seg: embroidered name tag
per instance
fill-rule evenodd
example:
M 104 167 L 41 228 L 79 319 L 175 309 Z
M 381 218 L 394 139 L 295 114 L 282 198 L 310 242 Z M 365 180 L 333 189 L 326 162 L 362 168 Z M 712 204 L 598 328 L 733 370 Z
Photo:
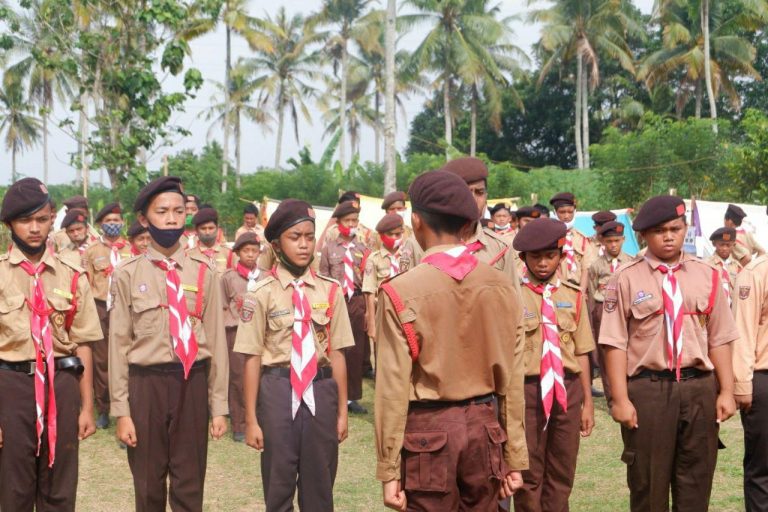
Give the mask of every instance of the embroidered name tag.
M 311 306 L 313 310 L 317 310 L 328 309 L 330 306 L 330 304 L 326 303 L 313 303 Z
M 572 308 L 573 306 L 573 304 L 569 302 L 557 302 L 556 305 L 557 308 Z
M 54 288 L 53 293 L 56 295 L 58 295 L 67 299 L 70 300 L 74 297 L 73 296 L 70 292 L 66 291 L 56 288 Z
M 363 257 L 363 253 L 361 252 L 355 252 L 354 255 L 355 257 L 359 257 L 361 258 Z
M 633 301 L 633 305 L 637 305 L 650 299 L 653 298 L 653 294 L 647 294 L 643 291 L 639 291 L 637 294 L 637 298 Z
M 285 310 L 280 310 L 272 312 L 268 315 L 270 317 L 268 318 L 273 318 L 290 314 L 291 311 L 288 309 L 283 309 Z
M 197 292 L 198 291 L 198 287 L 194 285 L 182 284 L 182 289 L 185 291 L 193 292 Z

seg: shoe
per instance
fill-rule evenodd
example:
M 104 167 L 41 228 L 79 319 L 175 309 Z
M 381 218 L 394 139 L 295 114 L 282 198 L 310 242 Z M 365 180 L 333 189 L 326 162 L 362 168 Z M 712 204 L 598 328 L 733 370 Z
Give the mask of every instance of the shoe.
M 105 429 L 109 427 L 110 422 L 109 415 L 105 413 L 100 413 L 96 421 L 96 428 L 99 429 Z
M 122 442 L 123 441 L 118 441 L 118 445 L 121 450 L 125 450 L 127 449 L 127 445 Z
M 356 401 L 352 401 L 348 403 L 348 410 L 350 413 L 357 414 L 367 414 L 368 412 L 367 410 Z
M 233 438 L 234 442 L 241 443 L 243 443 L 245 439 L 245 433 L 241 432 L 234 432 L 233 434 Z
M 373 369 L 369 369 L 363 374 L 363 378 L 373 380 L 375 380 L 375 372 Z
M 592 397 L 604 397 L 605 395 L 605 393 L 603 391 L 599 390 L 594 387 L 591 388 L 591 393 Z

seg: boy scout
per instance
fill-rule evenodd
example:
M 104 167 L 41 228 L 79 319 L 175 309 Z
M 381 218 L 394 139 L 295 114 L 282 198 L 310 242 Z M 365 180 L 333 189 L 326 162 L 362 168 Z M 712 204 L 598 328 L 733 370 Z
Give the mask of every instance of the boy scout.
M 79 265 L 83 265 L 85 251 L 89 245 L 87 221 L 86 214 L 80 210 L 75 209 L 67 212 L 61 224 L 61 228 L 64 230 L 70 242 L 60 248 L 58 252 L 61 256 L 70 258 Z
M 553 206 L 556 215 L 559 220 L 566 224 L 568 230 L 561 271 L 563 275 L 573 282 L 579 285 L 584 292 L 587 288 L 587 277 L 588 269 L 594 257 L 593 247 L 586 236 L 574 227 L 574 221 L 576 210 L 576 198 L 571 192 L 561 192 L 552 197 L 549 202 Z
M 595 232 L 595 235 L 589 239 L 598 258 L 604 256 L 604 249 L 600 241 L 599 231 L 600 227 L 609 222 L 617 221 L 617 217 L 613 212 L 605 210 L 607 211 L 599 211 L 592 215 L 591 217 L 593 221 L 593 228 Z
M 392 214 L 400 215 L 404 220 L 407 213 L 406 200 L 406 196 L 405 192 L 399 191 L 395 191 L 386 195 L 383 199 L 381 207 L 384 211 L 385 215 Z M 381 248 L 381 241 L 377 233 L 373 233 L 369 247 L 378 249 Z M 403 241 L 413 235 L 410 227 L 403 223 Z
M 498 499 L 510 496 L 521 484 L 520 471 L 528 467 L 522 424 L 507 420 L 519 413 L 509 393 L 522 387 L 522 372 L 517 372 L 515 338 L 508 333 L 516 333 L 521 315 L 520 297 L 514 283 L 507 275 L 479 261 L 462 242 L 461 232 L 480 215 L 466 184 L 455 175 L 440 170 L 420 175 L 408 189 L 413 207 L 412 222 L 415 237 L 426 252 L 421 264 L 383 284 L 377 314 L 378 347 L 375 416 L 377 460 L 376 477 L 383 483 L 384 505 L 397 510 L 498 510 Z M 493 398 L 498 399 L 498 414 Z
M 582 292 L 575 284 L 561 281 L 557 276 L 567 231 L 566 225 L 555 219 L 544 218 L 531 221 L 515 237 L 514 245 L 529 271 L 523 279 L 522 294 L 526 343 L 524 355 L 525 371 L 526 436 L 530 468 L 523 472 L 524 485 L 514 496 L 515 511 L 568 510 L 568 501 L 574 481 L 580 436 L 589 436 L 594 425 L 594 411 L 591 393 L 589 354 L 595 348 Z
M 741 411 L 741 417 L 744 433 L 744 456 L 743 460 L 745 509 L 749 512 L 765 511 L 768 504 L 768 426 L 768 325 L 764 320 L 768 314 L 768 258 L 761 256 L 752 261 L 738 277 L 735 284 L 739 294 L 734 294 L 734 313 L 740 336 L 733 346 L 733 360 L 735 383 L 735 399 Z
M 128 239 L 131 245 L 131 255 L 137 256 L 146 252 L 150 244 L 151 240 L 148 229 L 137 220 L 135 220 L 128 229 L 127 234 Z
M 134 207 L 142 224 L 148 227 L 152 240 L 147 253 L 124 261 L 113 273 L 109 347 L 111 412 L 117 419 L 117 437 L 127 446 L 129 463 L 133 476 L 137 511 L 165 511 L 167 500 L 172 510 L 202 510 L 204 481 L 206 469 L 208 419 L 212 416 L 211 435 L 218 440 L 226 431 L 228 359 L 223 321 L 222 296 L 217 278 L 204 261 L 187 255 L 179 242 L 184 226 L 184 194 L 179 177 L 167 176 L 152 181 L 139 192 Z
M 65 208 L 65 214 L 73 210 L 78 210 L 85 215 L 87 220 L 89 215 L 88 202 L 86 198 L 82 196 L 77 195 L 69 198 L 63 201 Z M 59 231 L 53 232 L 49 235 L 53 241 L 54 248 L 57 252 L 67 245 L 70 241 L 66 234 L 66 230 L 62 227 Z M 95 228 L 87 223 L 87 240 L 90 242 L 97 240 L 100 235 Z M 55 221 L 55 210 L 54 215 L 51 220 Z M 54 210 L 52 202 L 52 210 Z
M 320 254 L 326 243 L 337 239 L 339 235 L 336 219 L 332 217 L 327 224 L 318 240 L 316 248 L 317 253 Z M 361 244 L 368 246 L 372 243 L 372 233 L 370 229 L 358 222 L 356 229 L 356 236 Z M 360 209 L 360 193 L 353 191 L 346 191 L 338 198 L 337 206 L 350 201 L 356 208 Z
M 232 251 L 238 255 L 238 261 L 235 267 L 224 272 L 221 278 L 221 282 L 224 298 L 224 319 L 229 357 L 229 390 L 228 399 L 233 438 L 237 442 L 243 442 L 245 438 L 245 408 L 243 394 L 243 382 L 244 360 L 243 355 L 233 351 L 236 337 L 238 322 L 244 299 L 245 293 L 255 291 L 257 281 L 263 277 L 262 273 L 257 267 L 257 263 L 260 253 L 260 240 L 254 232 L 245 232 L 235 242 Z
M 489 211 L 492 220 L 494 224 L 494 231 L 499 235 L 504 237 L 510 244 L 516 233 L 512 226 L 513 213 L 505 203 L 499 203 L 492 207 Z
M 217 273 L 222 274 L 228 269 L 234 268 L 234 252 L 217 242 L 218 232 L 219 228 L 218 223 L 218 214 L 215 209 L 208 207 L 200 209 L 193 217 L 192 222 L 195 229 L 195 236 L 197 240 L 196 246 L 189 250 L 190 256 L 206 261 L 211 269 Z
M 364 373 L 372 371 L 370 343 L 366 331 L 366 302 L 362 292 L 362 277 L 369 251 L 357 238 L 357 229 L 359 222 L 359 208 L 352 202 L 346 202 L 339 205 L 333 213 L 333 217 L 337 222 L 337 239 L 327 241 L 321 252 L 319 274 L 334 279 L 340 283 L 346 303 L 355 343 L 354 347 L 344 350 L 347 372 L 347 395 L 349 412 L 363 415 L 368 411 L 356 401 L 362 399 L 362 380 Z
M 235 234 L 235 241 L 242 235 L 248 232 L 255 233 L 261 241 L 264 236 L 264 229 L 259 220 L 259 209 L 254 203 L 247 203 L 243 209 L 243 224 L 238 229 Z
M 604 307 L 599 342 L 606 349 L 605 362 L 612 395 L 611 415 L 621 426 L 624 448 L 622 459 L 627 465 L 631 511 L 669 510 L 670 488 L 673 496 L 672 510 L 707 511 L 717 455 L 719 423 L 728 419 L 735 411 L 730 343 L 737 339 L 738 335 L 716 270 L 707 263 L 682 252 L 686 228 L 684 200 L 673 196 L 658 196 L 648 200 L 641 208 L 633 223 L 633 229 L 641 233 L 648 245 L 646 255 L 621 267 L 604 291 Z
M 741 271 L 743 267 L 740 263 L 731 257 L 737 235 L 735 228 L 723 227 L 714 231 L 710 237 L 710 241 L 712 242 L 716 252 L 706 260 L 720 270 L 721 282 L 725 294 L 728 298 L 730 304 L 733 291 L 737 276 Z
M 375 306 L 380 284 L 386 279 L 391 278 L 400 273 L 399 251 L 404 235 L 404 223 L 402 217 L 396 213 L 389 213 L 382 218 L 377 225 L 376 229 L 383 246 L 378 250 L 372 252 L 367 259 L 362 286 L 362 291 L 366 300 L 367 324 L 367 332 L 370 337 L 375 340 Z
M 297 486 L 299 508 L 304 512 L 324 512 L 333 510 L 333 487 L 337 470 L 339 444 L 347 438 L 346 380 L 345 357 L 338 351 L 355 345 L 340 283 L 315 274 L 310 268 L 315 246 L 315 214 L 310 205 L 302 201 L 288 199 L 281 202 L 265 227 L 265 236 L 271 243 L 280 261 L 269 276 L 255 284 L 254 290 L 246 295 L 241 309 L 235 351 L 245 354 L 244 392 L 246 411 L 246 444 L 263 452 L 260 459 L 265 502 L 267 511 L 292 511 Z
M 754 254 L 758 256 L 765 254 L 765 251 L 752 234 L 741 227 L 743 220 L 747 215 L 741 207 L 729 203 L 724 218 L 724 227 L 735 228 L 737 235 L 736 242 L 733 248 L 733 257 L 744 266 L 748 264 Z
M 109 426 L 109 414 L 110 408 L 108 382 L 108 368 L 109 312 L 111 306 L 110 293 L 113 272 L 121 261 L 131 256 L 128 242 L 121 237 L 121 233 L 123 225 L 122 210 L 118 203 L 112 203 L 104 206 L 94 218 L 96 224 L 99 225 L 103 234 L 87 248 L 84 255 L 85 267 L 95 300 L 104 337 L 101 341 L 92 344 L 93 358 L 93 376 L 94 394 L 98 416 L 96 423 L 97 428 L 104 429 Z
M 196 234 L 193 223 L 193 219 L 199 210 L 200 208 L 200 198 L 193 194 L 188 194 L 184 196 L 185 206 L 185 228 L 182 236 L 180 240 L 182 246 L 189 250 L 190 249 L 194 248 L 197 243 Z
M 6 511 L 74 511 L 78 478 L 78 442 L 94 433 L 90 343 L 102 337 L 90 289 L 80 267 L 47 251 L 46 246 L 52 216 L 47 189 L 38 179 L 24 178 L 11 185 L 6 192 L 0 210 L 0 218 L 10 230 L 13 242 L 8 252 L 0 256 L 0 330 L 0 390 L 0 509 Z

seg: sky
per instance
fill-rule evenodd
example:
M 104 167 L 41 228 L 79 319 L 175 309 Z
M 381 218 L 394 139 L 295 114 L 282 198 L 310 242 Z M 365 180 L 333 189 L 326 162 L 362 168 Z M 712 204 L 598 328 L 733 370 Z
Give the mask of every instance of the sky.
M 208 108 L 215 90 L 210 81 L 223 82 L 224 74 L 225 37 L 223 28 L 192 42 L 192 54 L 186 65 L 198 68 L 207 82 L 194 98 L 187 101 L 184 112 L 174 116 L 173 123 L 188 129 L 192 134 L 167 147 L 160 148 L 152 153 L 149 159 L 149 169 L 160 168 L 164 153 L 170 156 L 185 148 L 199 152 L 211 138 L 222 141 L 222 133 L 218 127 L 211 129 L 211 122 L 205 120 L 203 112 Z M 69 164 L 70 154 L 76 150 L 76 141 L 56 126 L 70 114 L 66 108 L 57 107 L 53 113 L 49 138 L 49 183 L 73 183 L 77 171 Z M 243 124 L 242 143 L 242 170 L 244 174 L 255 172 L 261 167 L 273 165 L 276 139 L 276 125 L 268 132 L 246 120 Z M 313 121 L 312 126 L 302 120 L 299 126 L 300 144 L 296 143 L 291 125 L 286 125 L 283 143 L 283 166 L 289 157 L 295 157 L 302 146 L 308 146 L 314 158 L 318 159 L 328 142 L 321 136 L 324 130 L 318 109 L 312 102 L 308 102 Z M 520 20 L 513 23 L 516 44 L 530 54 L 531 47 L 539 38 L 539 26 L 525 21 L 526 0 L 499 0 L 501 16 L 520 15 Z M 307 15 L 320 9 L 322 0 L 250 0 L 250 13 L 255 16 L 273 15 L 281 5 L 291 14 L 297 12 Z M 40 144 L 17 156 L 17 168 L 21 176 L 43 177 L 43 148 Z M 398 118 L 399 129 L 396 138 L 397 151 L 404 151 L 408 141 L 408 125 L 421 110 L 426 98 L 422 96 L 414 96 L 405 102 L 407 126 Z M 374 160 L 374 142 L 372 129 L 365 127 L 361 136 L 361 159 Z M 426 33 L 427 27 L 417 27 L 400 40 L 400 48 L 414 49 Z M 0 154 L 0 184 L 10 184 L 11 172 L 11 151 L 5 151 Z M 247 57 L 250 51 L 243 40 L 233 37 L 233 63 L 240 57 Z M 92 171 L 90 175 L 91 183 L 98 183 L 101 178 L 108 185 L 106 172 Z M 653 0 L 635 0 L 642 12 L 650 12 Z M 165 77 L 163 83 L 170 88 L 179 84 L 173 77 Z M 231 145 L 229 154 L 234 155 Z M 386 0 L 380 0 L 382 7 Z

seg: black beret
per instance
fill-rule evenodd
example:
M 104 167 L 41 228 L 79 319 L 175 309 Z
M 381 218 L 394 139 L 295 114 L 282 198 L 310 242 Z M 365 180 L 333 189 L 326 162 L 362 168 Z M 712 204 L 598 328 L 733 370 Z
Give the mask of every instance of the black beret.
M 169 192 L 175 192 L 182 195 L 186 199 L 181 178 L 174 176 L 165 176 L 156 179 L 144 186 L 139 192 L 134 203 L 134 211 L 139 212 L 144 212 L 153 198 L 160 193 Z
M 201 225 L 209 222 L 213 222 L 218 225 L 218 215 L 217 211 L 213 208 L 202 208 L 193 216 L 192 221 L 193 226 L 197 227 Z
M 377 233 L 385 233 L 397 228 L 403 226 L 404 222 L 402 217 L 396 213 L 391 213 L 386 215 L 377 223 L 376 228 Z
M 395 191 L 385 196 L 383 201 L 381 207 L 384 210 L 388 209 L 391 206 L 396 202 L 400 201 L 405 203 L 406 199 L 406 194 L 401 191 Z
M 253 232 L 246 232 L 239 236 L 235 242 L 233 246 L 233 251 L 237 252 L 245 246 L 250 244 L 260 246 L 260 242 L 259 238 L 257 234 Z
M 474 221 L 479 218 L 478 208 L 472 193 L 463 179 L 453 173 L 440 170 L 425 173 L 417 177 L 410 186 L 408 191 L 413 207 L 429 213 L 444 215 L 449 215 Z
M 358 204 L 353 201 L 348 201 L 338 205 L 332 214 L 332 218 L 339 219 L 351 214 L 360 213 L 360 209 Z
M 254 204 L 252 203 L 248 203 L 244 206 L 243 213 L 246 214 L 253 214 L 258 215 L 259 211 L 258 207 Z
M 510 208 L 504 203 L 498 203 L 491 208 L 490 207 L 489 212 L 492 216 L 493 215 L 501 210 L 506 210 L 511 214 L 513 213 L 512 212 Z
M 75 195 L 63 201 L 64 206 L 68 209 L 77 208 L 85 210 L 89 209 L 88 208 L 88 200 L 83 196 L 79 195 Z
M 351 201 L 355 202 L 359 204 L 360 196 L 359 192 L 353 191 L 346 191 L 338 198 L 337 205 L 342 203 Z
M 139 221 L 134 221 L 131 225 L 127 231 L 128 238 L 133 238 L 148 231 L 148 228 L 143 226 Z
M 729 204 L 726 211 L 725 216 L 727 218 L 733 219 L 740 220 L 747 216 L 743 209 L 738 206 L 733 204 Z
M 737 234 L 735 228 L 725 227 L 721 227 L 713 232 L 710 237 L 710 241 L 716 241 L 735 242 Z
M 6 191 L 0 210 L 0 219 L 4 222 L 8 222 L 15 219 L 33 214 L 50 203 L 50 196 L 47 187 L 39 180 L 35 178 L 24 178 L 12 184 Z
M 477 158 L 471 157 L 463 157 L 447 162 L 440 170 L 449 172 L 457 175 L 464 180 L 467 184 L 483 180 L 487 180 L 489 173 L 487 167 L 483 161 Z
M 532 219 L 540 218 L 542 215 L 541 211 L 532 206 L 525 206 L 518 209 L 515 213 L 518 219 L 527 218 L 534 218 Z
M 686 212 L 685 202 L 677 196 L 665 195 L 653 197 L 644 203 L 634 221 L 632 226 L 635 231 L 641 232 L 658 225 L 684 216 Z
M 534 209 L 538 210 L 543 217 L 550 217 L 550 212 L 549 208 L 544 205 L 540 203 L 537 203 L 533 205 Z
M 98 212 L 94 218 L 94 222 L 97 224 L 105 217 L 110 214 L 116 213 L 117 214 L 122 214 L 122 209 L 119 203 L 110 203 L 106 205 Z
M 556 209 L 557 209 L 563 206 L 576 206 L 576 201 L 575 197 L 572 193 L 568 192 L 562 192 L 555 195 L 550 199 L 549 203 Z
M 270 218 L 265 229 L 265 236 L 268 241 L 276 240 L 287 229 L 301 222 L 309 220 L 315 223 L 315 213 L 312 207 L 309 203 L 295 199 L 286 199 L 281 202 Z
M 598 227 L 597 231 L 600 236 L 608 237 L 613 236 L 624 236 L 625 226 L 621 222 L 615 221 L 609 221 L 604 224 Z
M 519 252 L 529 252 L 549 250 L 562 248 L 565 243 L 565 239 L 567 232 L 567 228 L 565 224 L 558 220 L 550 218 L 535 219 L 528 223 L 518 232 L 513 241 L 513 248 Z
M 78 223 L 87 224 L 87 217 L 83 210 L 76 208 L 68 210 L 61 223 L 61 228 L 65 229 L 73 224 Z
M 600 226 L 608 222 L 614 221 L 618 218 L 613 212 L 609 211 L 599 211 L 594 214 L 591 217 L 595 225 Z

